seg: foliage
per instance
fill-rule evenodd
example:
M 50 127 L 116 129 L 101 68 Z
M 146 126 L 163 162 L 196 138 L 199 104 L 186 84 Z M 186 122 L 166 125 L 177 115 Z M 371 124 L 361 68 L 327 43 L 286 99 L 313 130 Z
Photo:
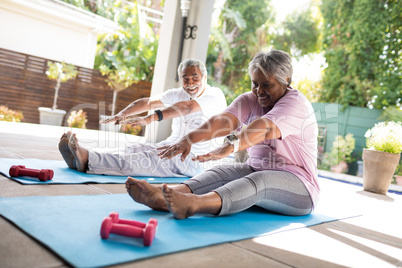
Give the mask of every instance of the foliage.
M 157 38 L 149 24 L 140 22 L 138 18 L 137 2 L 129 4 L 118 1 L 114 1 L 113 5 L 106 9 L 108 12 L 113 13 L 113 18 L 119 25 L 119 29 L 113 34 L 106 34 L 99 37 L 98 44 L 97 55 L 95 61 L 95 68 L 99 68 L 105 70 L 109 70 L 108 74 L 113 73 L 108 78 L 109 81 L 116 77 L 121 78 L 119 74 L 123 69 L 130 77 L 128 81 L 133 81 L 146 80 L 151 81 L 155 63 L 158 43 Z M 99 8 L 103 8 L 102 4 Z
M 380 118 L 386 121 L 393 121 L 398 122 L 398 121 L 402 122 L 402 111 L 400 107 L 392 106 L 391 106 L 387 108 L 383 110 L 383 111 Z
M 67 120 L 68 126 L 71 127 L 81 128 L 86 129 L 87 117 L 87 113 L 85 112 L 82 109 L 78 111 L 72 111 L 69 116 Z
M 101 1 L 83 0 L 64 0 L 64 1 L 112 20 L 118 23 L 119 27 L 115 33 L 111 34 L 103 34 L 98 39 L 97 53 L 95 59 L 95 67 L 101 71 L 102 75 L 106 75 L 106 81 L 113 91 L 112 109 L 111 114 L 114 116 L 117 98 L 117 93 L 125 89 L 141 80 L 152 81 L 158 43 L 158 37 L 154 32 L 152 27 L 157 28 L 153 22 L 147 23 L 139 20 L 138 7 L 138 1 L 123 1 L 105 0 Z
M 313 9 L 316 6 L 311 6 L 307 9 L 297 10 L 290 14 L 279 28 L 277 28 L 275 35 L 272 41 L 272 45 L 277 49 L 280 49 L 289 52 L 293 56 L 299 57 L 299 56 L 317 52 L 320 50 L 321 43 L 321 30 L 319 26 L 321 19 L 321 15 L 313 16 Z
M 397 167 L 396 168 L 394 175 L 402 176 L 402 163 L 399 163 Z
M 47 77 L 52 80 L 57 80 L 57 84 L 56 84 L 54 97 L 53 104 L 52 108 L 53 110 L 57 108 L 57 101 L 59 89 L 62 82 L 65 82 L 76 77 L 78 73 L 78 71 L 76 70 L 74 65 L 63 63 L 65 62 L 56 62 L 48 61 L 48 69 L 46 72 Z
M 106 81 L 111 88 L 116 91 L 121 91 L 127 88 L 133 84 L 134 83 L 138 82 L 138 80 L 135 80 L 135 68 L 131 67 L 124 66 L 120 66 L 115 69 L 110 69 L 107 65 L 103 64 L 100 67 L 100 71 L 102 75 L 107 76 L 107 77 Z
M 270 0 L 256 1 L 230 0 L 232 1 L 226 1 L 221 11 L 218 22 L 211 28 L 211 33 L 208 50 L 207 63 L 207 67 L 212 79 L 216 81 L 216 83 L 225 85 L 234 92 L 236 89 L 242 92 L 250 90 L 250 82 L 243 79 L 248 76 L 247 68 L 252 56 L 261 49 L 260 40 L 268 30 L 267 26 L 273 19 L 272 7 L 270 5 Z M 265 46 L 268 44 L 263 40 Z
M 63 63 L 65 62 L 56 62 L 48 61 L 47 66 L 48 64 L 48 69 L 46 72 L 47 77 L 52 80 L 59 80 L 60 78 L 60 82 L 65 82 L 76 77 L 78 73 L 74 65 Z
M 402 122 L 386 121 L 388 122 L 382 122 L 375 124 L 376 125 L 365 133 L 366 144 L 369 149 L 374 150 L 385 152 L 400 154 L 402 151 Z
M 19 111 L 15 111 L 11 109 L 4 105 L 0 105 L 0 121 L 17 122 L 21 122 L 21 121 L 24 117 L 23 118 L 23 113 Z
M 118 30 L 112 34 L 103 34 L 98 39 L 97 54 L 95 60 L 95 68 L 101 69 L 108 74 L 113 74 L 109 77 L 112 81 L 116 76 L 118 80 L 122 80 L 122 76 L 116 75 L 123 70 L 131 77 L 127 81 L 133 81 L 146 80 L 151 81 L 156 58 L 156 54 L 158 43 L 158 35 L 155 34 L 152 27 L 156 27 L 153 22 L 144 23 L 139 21 L 137 5 L 137 1 L 126 1 L 104 0 L 100 1 L 84 0 L 63 0 L 66 2 L 114 21 L 118 23 Z
M 121 126 L 121 131 L 127 134 L 135 135 L 139 135 L 142 129 L 142 127 L 140 126 L 123 125 L 122 125 Z
M 323 78 L 323 89 L 320 95 L 320 102 L 337 102 L 344 107 L 351 105 L 362 107 L 367 105 L 371 108 L 383 108 L 400 103 L 402 91 L 401 77 L 402 60 L 401 56 L 402 50 L 402 11 L 402 1 L 396 0 L 355 0 L 351 1 L 335 0 L 322 0 L 321 10 L 324 20 L 323 47 L 327 64 Z
M 352 156 L 353 151 L 355 148 L 355 139 L 353 135 L 354 134 L 349 133 L 345 137 L 339 136 L 341 135 L 336 136 L 331 149 L 329 153 L 324 156 L 324 162 L 325 162 L 330 166 L 334 166 L 338 165 L 341 161 L 343 161 L 347 163 L 352 163 L 354 160 Z
M 228 105 L 238 95 L 250 90 L 251 86 L 251 82 L 248 73 L 248 65 L 253 56 L 259 51 L 263 51 L 272 48 L 285 50 L 294 56 L 301 56 L 308 53 L 318 52 L 319 48 L 320 32 L 318 27 L 320 20 L 319 15 L 313 14 L 312 7 L 289 16 L 283 24 L 277 24 L 275 20 L 275 15 L 270 0 L 256 1 L 230 0 L 232 1 L 226 1 L 221 11 L 218 22 L 212 28 L 209 43 L 207 58 L 207 65 L 209 76 L 209 81 L 213 81 L 218 85 L 224 85 L 224 87 L 232 92 L 232 94 L 226 94 Z
M 311 102 L 318 102 L 318 98 L 319 92 L 321 88 L 320 83 L 317 81 L 315 81 L 309 80 L 307 77 L 303 79 L 298 81 L 294 87 L 304 94 L 309 100 Z

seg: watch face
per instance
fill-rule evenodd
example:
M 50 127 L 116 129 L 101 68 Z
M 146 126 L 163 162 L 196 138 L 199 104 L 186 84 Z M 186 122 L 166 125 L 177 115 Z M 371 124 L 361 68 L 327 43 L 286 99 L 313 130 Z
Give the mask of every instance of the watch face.
M 227 136 L 226 135 L 225 140 L 226 140 L 230 142 L 231 142 L 238 139 L 234 134 L 231 134 Z

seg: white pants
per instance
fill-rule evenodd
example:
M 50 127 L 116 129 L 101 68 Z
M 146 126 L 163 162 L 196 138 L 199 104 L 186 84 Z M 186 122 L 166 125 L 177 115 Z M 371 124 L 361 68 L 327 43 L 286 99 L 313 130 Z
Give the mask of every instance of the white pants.
M 182 162 L 179 155 L 169 160 L 160 158 L 157 154 L 157 145 L 153 144 L 136 144 L 125 148 L 125 152 L 105 152 L 89 151 L 88 164 L 88 169 L 87 173 L 96 174 L 128 176 L 144 176 L 167 177 L 192 177 L 204 171 L 205 169 L 203 164 L 197 161 L 193 161 L 191 160 L 194 154 L 190 153 L 186 158 L 184 162 Z

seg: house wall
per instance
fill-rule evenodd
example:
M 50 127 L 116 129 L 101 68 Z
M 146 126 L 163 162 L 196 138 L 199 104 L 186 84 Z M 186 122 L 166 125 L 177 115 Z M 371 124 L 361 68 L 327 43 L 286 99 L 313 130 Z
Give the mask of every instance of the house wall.
M 81 10 L 73 6 L 57 0 L 0 0 L 0 48 L 2 48 L 49 59 L 56 61 L 62 61 L 86 68 L 93 68 L 94 64 L 98 33 L 104 33 L 113 32 L 117 29 L 118 25 L 114 22 L 86 11 Z

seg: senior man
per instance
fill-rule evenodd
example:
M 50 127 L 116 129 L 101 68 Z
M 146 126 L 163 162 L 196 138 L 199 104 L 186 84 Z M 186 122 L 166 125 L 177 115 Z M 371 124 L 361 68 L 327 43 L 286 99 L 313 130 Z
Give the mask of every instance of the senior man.
M 207 85 L 207 73 L 204 63 L 194 58 L 183 61 L 179 66 L 178 71 L 182 87 L 170 89 L 157 96 L 136 100 L 114 116 L 104 119 L 99 123 L 106 123 L 115 122 L 115 124 L 146 125 L 156 121 L 173 118 L 171 135 L 165 140 L 155 144 L 149 143 L 132 145 L 125 148 L 125 152 L 98 152 L 94 150 L 88 150 L 80 146 L 76 135 L 70 132 L 63 134 L 59 143 L 59 149 L 65 161 L 70 168 L 83 172 L 94 174 L 129 176 L 145 176 L 174 177 L 193 176 L 205 171 L 205 164 L 192 160 L 189 156 L 184 162 L 180 160 L 180 156 L 170 159 L 161 159 L 158 155 L 157 148 L 163 146 L 177 143 L 182 137 L 200 126 L 211 117 L 222 112 L 227 106 L 223 92 L 218 88 Z M 220 145 L 215 142 L 207 141 L 193 146 L 190 155 L 194 157 L 199 154 L 205 154 Z M 154 113 L 140 117 L 130 117 L 153 109 Z

